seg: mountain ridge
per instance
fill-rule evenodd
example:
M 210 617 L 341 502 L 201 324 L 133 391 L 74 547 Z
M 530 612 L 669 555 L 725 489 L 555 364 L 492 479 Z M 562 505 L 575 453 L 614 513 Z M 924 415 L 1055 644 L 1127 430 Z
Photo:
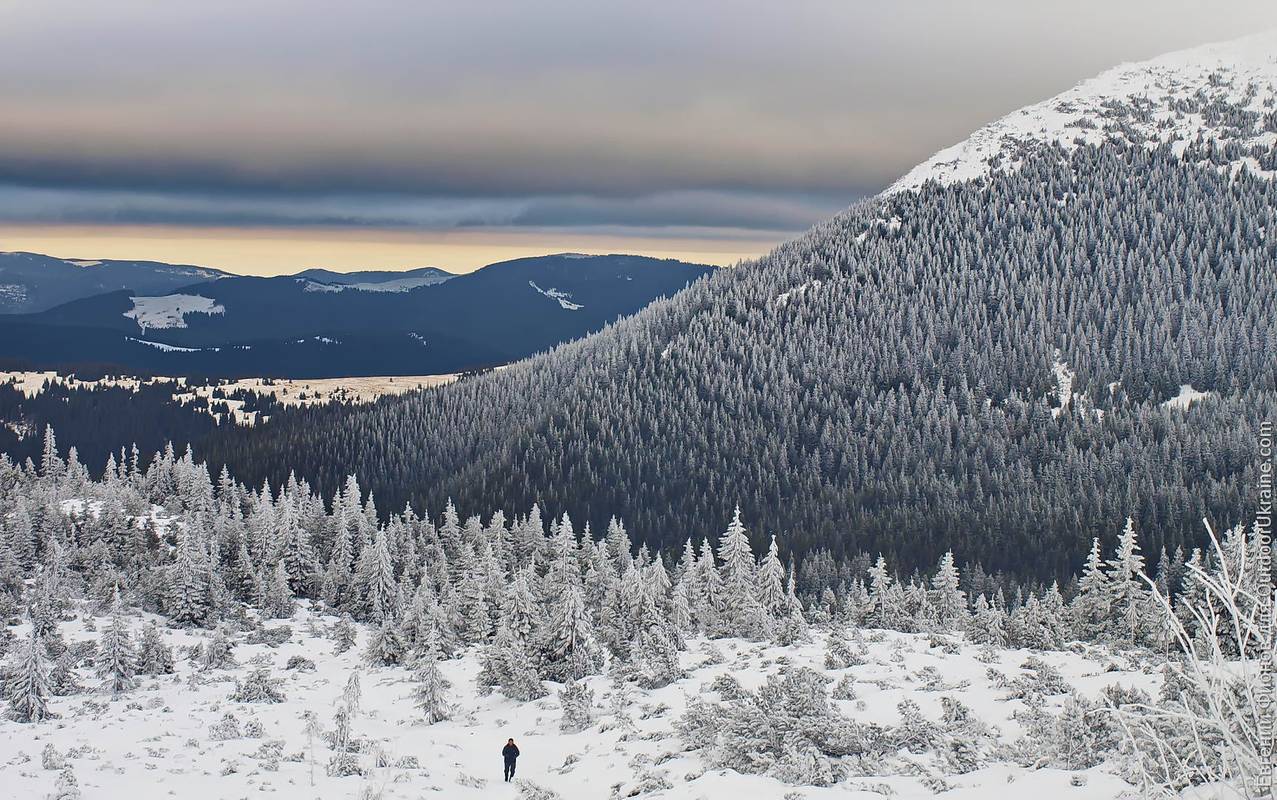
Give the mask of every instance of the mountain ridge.
M 552 509 L 600 528 L 614 512 L 655 548 L 680 548 L 684 531 L 713 530 L 738 502 L 762 532 L 785 535 L 796 552 L 830 563 L 880 551 L 905 570 L 929 565 L 948 548 L 995 569 L 1051 580 L 1072 574 L 1091 537 L 1112 538 L 1112 520 L 1133 516 L 1151 552 L 1198 544 L 1203 516 L 1225 527 L 1245 515 L 1257 423 L 1277 410 L 1277 376 L 1264 348 L 1277 340 L 1277 314 L 1265 300 L 1277 294 L 1277 189 L 1252 171 L 1217 170 L 1205 141 L 1147 147 L 1122 135 L 1066 147 L 1030 148 L 1013 170 L 997 169 L 958 181 L 923 180 L 913 189 L 872 197 L 757 260 L 711 277 L 601 332 L 495 374 L 357 409 L 311 409 L 277 416 L 259 432 L 222 431 L 201 446 L 215 464 L 251 469 L 251 480 L 283 481 L 291 469 L 330 492 L 351 472 L 391 508 L 438 509 L 450 498 L 463 508 Z M 1183 409 L 1168 404 L 1186 383 L 1207 396 Z M 1234 107 L 1212 101 L 1213 114 L 1232 115 Z
M 590 332 L 713 271 L 713 267 L 670 260 L 621 255 L 578 257 L 556 255 L 508 260 L 444 280 L 431 267 L 400 280 L 387 273 L 374 276 L 351 274 L 346 284 L 322 282 L 311 277 L 222 276 L 158 296 L 121 290 L 78 299 L 35 314 L 0 316 L 0 355 L 42 368 L 101 362 L 160 374 L 257 375 L 284 377 L 449 373 L 504 364 Z M 84 341 L 66 334 L 73 326 Z

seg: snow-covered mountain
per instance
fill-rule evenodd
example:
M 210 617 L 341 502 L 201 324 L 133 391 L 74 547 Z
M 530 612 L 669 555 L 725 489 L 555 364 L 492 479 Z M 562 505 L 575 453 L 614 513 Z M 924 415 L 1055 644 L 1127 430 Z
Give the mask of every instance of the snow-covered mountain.
M 460 276 L 429 267 L 404 273 L 370 272 L 341 274 L 318 270 L 271 278 L 226 275 L 158 292 L 118 291 L 81 298 L 35 314 L 0 316 L 0 355 L 41 368 L 93 363 L 165 374 L 304 376 L 449 374 L 507 363 L 579 337 L 678 290 L 713 270 L 711 266 L 626 255 L 547 255 L 497 263 Z
M 227 272 L 203 267 L 158 262 L 91 259 L 66 259 L 26 252 L 0 252 L 0 314 L 39 312 L 67 302 L 103 293 L 128 289 L 140 294 L 164 294 L 190 285 L 219 279 L 228 276 Z
M 314 291 L 335 291 L 352 290 L 382 292 L 402 292 L 421 287 L 439 284 L 458 276 L 436 267 L 423 267 L 404 271 L 361 271 L 346 273 L 340 273 L 324 269 L 308 269 L 296 274 L 295 277 L 305 278 L 315 282 Z
M 1119 65 L 1050 99 L 1022 108 L 980 129 L 964 141 L 940 151 L 895 182 L 886 193 L 915 189 L 929 180 L 950 183 L 981 177 L 997 170 L 1014 169 L 1030 151 L 1052 144 L 1067 148 L 1116 140 L 1152 147 L 1168 142 L 1179 155 L 1194 141 L 1214 142 L 1214 150 L 1202 160 L 1232 169 L 1245 166 L 1270 178 L 1277 174 L 1273 148 L 1277 141 L 1277 34 L 1275 30 L 1228 42 L 1211 44 L 1163 55 L 1146 61 Z

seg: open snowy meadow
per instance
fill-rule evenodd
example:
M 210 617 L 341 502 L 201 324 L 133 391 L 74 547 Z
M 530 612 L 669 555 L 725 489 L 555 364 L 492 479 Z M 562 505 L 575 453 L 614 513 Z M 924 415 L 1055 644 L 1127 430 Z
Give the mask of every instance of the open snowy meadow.
M 841 631 L 853 664 L 835 669 L 825 664 L 829 632 L 816 630 L 809 641 L 789 648 L 739 639 L 693 640 L 679 657 L 687 677 L 650 691 L 595 675 L 581 681 L 593 697 L 581 730 L 563 732 L 565 711 L 556 691 L 527 704 L 475 690 L 480 661 L 473 650 L 441 663 L 451 718 L 427 725 L 414 703 L 411 669 L 367 666 L 363 654 L 370 632 L 360 625 L 355 645 L 337 654 L 331 634 L 339 619 L 302 609 L 292 617 L 229 634 L 231 658 L 215 668 L 189 653 L 207 648 L 213 632 L 162 630 L 175 655 L 174 674 L 141 678 L 135 689 L 114 699 L 101 691 L 54 699 L 49 707 L 58 717 L 36 726 L 0 721 L 0 780 L 11 798 L 57 797 L 58 777 L 70 767 L 83 797 L 236 798 L 278 793 L 288 797 L 480 798 L 505 797 L 801 798 L 955 797 L 1111 798 L 1133 789 L 1103 766 L 1072 770 L 1037 766 L 1026 737 L 1035 711 L 1061 712 L 1071 690 L 1095 700 L 1111 685 L 1154 691 L 1161 677 L 1150 663 L 1088 645 L 1064 652 L 977 648 L 960 636 L 912 634 L 878 630 Z M 722 767 L 680 738 L 677 725 L 693 698 L 719 704 L 801 667 L 827 681 L 830 712 L 896 740 L 900 751 L 854 765 L 847 779 L 829 787 L 799 786 Z M 333 711 L 351 704 L 350 748 L 362 774 L 331 776 Z M 110 621 L 83 608 L 61 628 L 70 649 L 95 640 Z M 237 702 L 233 695 L 256 668 L 267 668 L 280 702 Z M 503 786 L 499 750 L 511 736 L 522 750 L 515 784 Z M 963 748 L 979 766 L 961 772 Z M 308 710 L 317 716 L 319 730 L 308 735 Z

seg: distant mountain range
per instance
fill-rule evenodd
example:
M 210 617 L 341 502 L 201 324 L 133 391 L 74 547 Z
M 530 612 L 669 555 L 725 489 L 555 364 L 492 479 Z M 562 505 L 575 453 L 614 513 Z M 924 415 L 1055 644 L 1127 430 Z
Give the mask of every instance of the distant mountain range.
M 0 252 L 0 314 L 27 313 L 39 312 L 67 302 L 107 292 L 130 289 L 139 294 L 163 294 L 180 288 L 229 276 L 227 272 L 203 267 L 144 261 L 63 259 L 29 252 Z
M 283 277 L 247 277 L 204 268 L 145 262 L 69 261 L 28 253 L 0 254 L 0 292 L 8 300 L 0 308 L 23 309 L 29 313 L 0 315 L 0 358 L 31 369 L 93 364 L 175 375 L 250 375 L 304 377 L 455 372 L 507 363 L 587 334 L 711 272 L 714 267 L 635 256 L 561 254 L 504 261 L 461 276 L 431 267 L 413 270 L 342 273 L 314 269 Z

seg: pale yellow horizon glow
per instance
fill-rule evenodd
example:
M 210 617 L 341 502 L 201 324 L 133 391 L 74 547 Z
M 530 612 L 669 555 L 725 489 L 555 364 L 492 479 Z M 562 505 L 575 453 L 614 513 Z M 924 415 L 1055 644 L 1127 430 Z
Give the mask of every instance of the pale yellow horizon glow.
M 268 276 L 292 273 L 312 267 L 337 271 L 398 270 L 432 266 L 463 274 L 500 260 L 562 252 L 577 252 L 593 254 L 623 253 L 726 266 L 763 255 L 782 241 L 786 235 L 745 232 L 734 238 L 616 234 L 500 229 L 441 231 L 413 231 L 373 229 L 275 228 L 217 228 L 154 226 L 0 225 L 0 250 L 35 252 L 59 258 L 145 260 L 202 266 L 245 275 Z

